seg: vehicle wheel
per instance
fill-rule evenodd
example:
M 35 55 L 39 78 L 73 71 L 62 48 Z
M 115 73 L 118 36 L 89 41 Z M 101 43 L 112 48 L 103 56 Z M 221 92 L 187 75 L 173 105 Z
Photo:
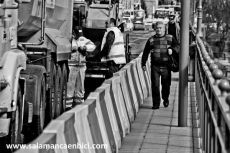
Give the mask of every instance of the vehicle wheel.
M 66 108 L 66 104 L 67 92 L 67 83 L 68 79 L 67 72 L 67 68 L 65 64 L 63 64 L 62 67 L 62 73 L 61 77 L 62 75 L 61 82 L 61 92 L 62 90 L 61 95 L 61 113 L 65 112 Z
M 17 100 L 16 104 L 17 104 L 16 110 L 15 111 L 11 113 L 11 121 L 10 126 L 9 133 L 7 137 L 7 144 L 20 144 L 21 142 L 21 138 L 22 122 L 22 105 L 21 107 L 23 99 L 21 93 L 21 89 L 19 85 L 18 89 Z M 14 150 L 15 149 L 10 150 L 13 152 Z
M 55 107 L 54 105 L 55 109 L 55 113 L 54 116 L 55 118 L 61 115 L 61 106 L 62 108 L 61 95 L 62 91 L 61 89 L 61 85 L 62 79 L 61 81 L 62 75 L 61 68 L 59 64 L 56 65 L 56 71 L 57 69 L 56 74 L 56 78 L 55 83 L 56 81 L 56 85 L 55 98 L 56 96 Z
M 33 121 L 34 127 L 34 136 L 36 137 L 40 134 L 41 134 L 44 128 L 45 124 L 45 117 L 46 101 L 46 84 L 45 77 L 44 75 L 41 79 L 40 86 L 38 89 L 38 95 L 37 93 L 39 100 L 38 98 L 39 108 L 39 115 L 35 117 Z
M 46 109 L 47 115 L 46 120 L 47 118 L 46 123 L 47 124 L 53 119 L 54 119 L 55 110 L 56 96 L 55 92 L 56 90 L 56 82 L 55 84 L 56 76 L 56 67 L 54 63 L 51 65 L 53 65 L 51 69 L 50 76 L 50 88 L 48 90 L 48 95 L 47 100 L 48 104 Z

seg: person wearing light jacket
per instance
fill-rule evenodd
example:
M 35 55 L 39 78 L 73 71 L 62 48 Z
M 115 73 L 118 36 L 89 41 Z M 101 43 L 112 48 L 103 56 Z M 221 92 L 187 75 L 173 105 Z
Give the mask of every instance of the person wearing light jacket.
M 82 28 L 77 26 L 74 31 L 75 33 L 75 38 L 73 38 L 72 43 L 72 49 L 71 58 L 68 62 L 70 71 L 69 78 L 67 86 L 67 102 L 66 107 L 70 108 L 74 106 L 83 102 L 84 102 L 84 98 L 85 90 L 84 86 L 85 76 L 86 67 L 85 58 L 87 56 L 88 52 L 93 52 L 96 47 L 92 41 L 84 37 L 83 34 Z
M 119 29 L 115 26 L 116 24 L 116 20 L 113 18 L 112 18 L 108 21 L 110 22 L 106 22 L 106 26 L 107 30 L 104 35 L 102 42 L 100 55 L 101 59 L 101 61 L 108 61 L 109 63 L 109 71 L 106 77 L 107 78 L 111 78 L 115 72 L 119 71 L 121 67 L 125 65 L 126 63 L 125 51 L 123 35 Z

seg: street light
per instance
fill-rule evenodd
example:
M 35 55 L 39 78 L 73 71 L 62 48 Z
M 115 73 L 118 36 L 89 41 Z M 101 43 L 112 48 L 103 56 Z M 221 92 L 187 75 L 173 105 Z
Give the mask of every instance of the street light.
M 203 36 L 202 33 L 202 0 L 199 0 L 198 3 L 198 9 L 197 7 L 198 11 L 197 24 L 197 35 L 201 37 Z

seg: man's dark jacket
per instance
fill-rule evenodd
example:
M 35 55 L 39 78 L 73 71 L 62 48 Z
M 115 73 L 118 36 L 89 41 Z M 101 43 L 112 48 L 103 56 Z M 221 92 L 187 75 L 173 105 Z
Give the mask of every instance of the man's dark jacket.
M 142 57 L 142 66 L 145 66 L 148 59 L 149 54 L 151 51 L 151 64 L 156 65 L 162 66 L 166 66 L 170 64 L 168 52 L 168 49 L 172 49 L 173 52 L 172 55 L 173 56 L 179 60 L 179 47 L 180 47 L 177 41 L 172 35 L 167 35 L 167 34 L 159 38 L 157 35 L 155 35 L 149 38 L 144 49 L 144 51 Z

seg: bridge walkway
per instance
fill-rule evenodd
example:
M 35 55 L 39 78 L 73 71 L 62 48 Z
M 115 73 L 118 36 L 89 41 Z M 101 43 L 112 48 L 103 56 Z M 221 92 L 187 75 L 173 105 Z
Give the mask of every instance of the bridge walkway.
M 130 133 L 126 136 L 122 142 L 121 148 L 119 149 L 119 153 L 198 153 L 200 150 L 197 124 L 198 120 L 196 118 L 197 113 L 196 109 L 196 102 L 192 100 L 192 96 L 189 94 L 188 98 L 189 98 L 188 110 L 187 127 L 178 127 L 178 103 L 179 77 L 179 73 L 172 73 L 172 83 L 170 91 L 170 95 L 169 99 L 170 103 L 169 107 L 165 108 L 162 101 L 161 104 L 160 109 L 156 110 L 151 109 L 152 105 L 152 97 L 145 98 L 143 105 L 141 106 L 136 118 L 131 125 L 131 129 Z M 190 89 L 194 87 L 194 83 L 189 83 L 189 92 L 190 94 Z

